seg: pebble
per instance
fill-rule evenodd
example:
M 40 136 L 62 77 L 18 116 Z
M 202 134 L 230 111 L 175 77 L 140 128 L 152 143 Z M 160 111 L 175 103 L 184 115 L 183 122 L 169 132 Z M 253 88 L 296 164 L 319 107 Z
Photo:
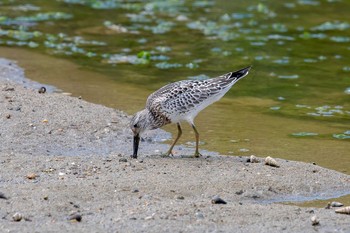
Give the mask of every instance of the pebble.
M 326 209 L 330 209 L 331 208 L 331 204 L 332 203 L 328 202 L 325 208 Z
M 312 226 L 315 226 L 320 224 L 320 222 L 317 216 L 315 215 L 311 217 L 311 220 Z
M 184 196 L 179 195 L 175 195 L 175 199 L 182 200 L 186 199 L 184 197 Z
M 127 159 L 125 158 L 121 158 L 120 157 L 119 162 L 127 162 Z
M 6 87 L 2 89 L 4 90 L 2 91 L 12 91 L 16 90 L 12 87 Z
M 279 165 L 275 159 L 269 156 L 268 155 L 265 159 L 265 165 L 268 165 L 274 167 L 279 167 Z
M 22 220 L 22 218 L 23 218 L 21 213 L 16 212 L 12 217 L 14 221 L 18 222 Z
M 330 206 L 333 207 L 340 207 L 344 206 L 343 203 L 333 201 L 333 202 L 330 203 Z
M 7 200 L 8 199 L 5 195 L 4 193 L 0 192 L 0 199 L 4 199 Z
M 76 213 L 75 214 L 71 214 L 68 219 L 71 221 L 75 221 L 80 222 L 82 220 L 82 216 L 80 214 Z
M 240 191 L 236 191 L 235 194 L 240 195 L 244 193 L 244 190 L 238 190 Z
M 254 163 L 259 163 L 260 162 L 258 158 L 256 156 L 252 155 L 247 159 L 247 162 Z
M 197 219 L 204 219 L 204 215 L 200 212 L 196 212 L 195 215 Z
M 37 176 L 38 178 L 38 175 L 34 173 L 30 173 L 26 175 L 26 178 L 31 180 L 36 179 Z
M 227 202 L 222 199 L 218 196 L 217 195 L 213 197 L 211 201 L 213 205 L 214 204 L 227 204 Z
M 347 214 L 350 215 L 350 206 L 346 206 L 346 207 L 337 208 L 335 211 L 335 213 L 343 214 Z
M 150 216 L 148 216 L 143 219 L 145 220 L 150 220 L 154 219 L 155 213 L 154 213 Z
M 74 208 L 79 208 L 81 207 L 77 204 L 74 204 L 74 202 L 68 202 L 72 205 L 73 205 Z
M 46 92 L 46 88 L 45 87 L 41 87 L 38 91 L 38 93 L 42 94 Z

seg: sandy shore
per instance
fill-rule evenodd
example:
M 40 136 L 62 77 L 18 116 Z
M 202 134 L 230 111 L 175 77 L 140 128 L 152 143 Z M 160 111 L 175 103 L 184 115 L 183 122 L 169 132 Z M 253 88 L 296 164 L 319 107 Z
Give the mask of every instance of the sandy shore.
M 299 201 L 334 197 L 350 193 L 350 176 L 311 164 L 277 159 L 280 168 L 267 166 L 262 163 L 247 163 L 247 157 L 237 157 L 219 156 L 209 153 L 198 159 L 178 155 L 170 158 L 162 158 L 159 154 L 167 149 L 169 145 L 159 144 L 160 140 L 170 135 L 161 130 L 150 132 L 142 143 L 138 160 L 130 159 L 132 143 L 131 133 L 128 127 L 129 116 L 120 111 L 89 103 L 81 99 L 56 93 L 39 94 L 36 87 L 23 78 L 23 70 L 11 61 L 0 59 L 0 66 L 0 205 L 0 232 L 316 232 L 350 232 L 350 215 L 335 214 L 334 209 L 314 208 L 305 208 L 277 203 L 283 201 Z M 228 204 L 212 204 L 211 199 L 217 194 Z M 189 155 L 193 153 L 192 148 L 178 147 L 180 154 Z M 76 213 L 82 217 L 80 222 L 69 220 L 70 215 Z M 315 214 L 321 223 L 313 226 L 310 219 Z M 22 218 L 18 223 L 12 219 L 16 212 L 21 214 Z

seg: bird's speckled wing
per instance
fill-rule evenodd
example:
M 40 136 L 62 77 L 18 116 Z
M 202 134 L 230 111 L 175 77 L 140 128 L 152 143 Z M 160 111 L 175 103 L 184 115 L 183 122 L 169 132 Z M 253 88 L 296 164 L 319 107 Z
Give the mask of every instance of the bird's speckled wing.
M 168 118 L 175 113 L 178 114 L 185 114 L 190 111 L 199 106 L 201 106 L 202 103 L 210 101 L 211 98 L 213 98 L 212 102 L 216 101 L 215 97 L 218 95 L 222 96 L 224 94 L 223 89 L 229 89 L 238 79 L 232 76 L 233 73 L 227 73 L 227 74 L 220 76 L 216 78 L 205 80 L 186 80 L 173 83 L 166 85 L 150 95 L 147 100 L 146 104 L 146 108 L 153 113 L 158 115 L 160 112 L 166 114 Z M 209 103 L 205 106 L 207 106 L 212 103 Z

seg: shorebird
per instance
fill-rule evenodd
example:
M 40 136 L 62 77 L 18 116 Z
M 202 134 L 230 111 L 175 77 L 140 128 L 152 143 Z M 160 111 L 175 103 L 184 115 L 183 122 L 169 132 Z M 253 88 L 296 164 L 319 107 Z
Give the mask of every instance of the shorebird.
M 180 123 L 182 121 L 187 121 L 194 130 L 196 142 L 196 147 L 194 157 L 198 157 L 201 156 L 198 146 L 199 140 L 199 134 L 194 123 L 194 119 L 198 113 L 211 104 L 221 99 L 236 82 L 247 75 L 251 67 L 250 66 L 237 71 L 228 73 L 215 78 L 204 80 L 185 80 L 171 83 L 161 88 L 150 95 L 147 100 L 145 109 L 138 112 L 133 116 L 130 122 L 130 127 L 134 134 L 133 145 L 133 153 L 132 158 L 137 158 L 138 149 L 140 140 L 140 135 L 146 130 L 151 130 L 156 129 L 168 124 L 173 123 L 177 124 L 178 133 L 173 143 L 165 155 L 173 155 L 172 150 L 178 140 L 182 135 L 182 131 Z

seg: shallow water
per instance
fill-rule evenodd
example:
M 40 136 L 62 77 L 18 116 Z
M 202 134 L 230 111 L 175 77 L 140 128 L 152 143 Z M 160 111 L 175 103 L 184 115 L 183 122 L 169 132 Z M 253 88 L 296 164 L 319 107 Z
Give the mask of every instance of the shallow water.
M 273 1 L 246 1 L 242 2 L 214 1 L 146 1 L 138 2 L 66 0 L 55 1 L 33 0 L 13 0 L 0 2 L 0 36 L 1 56 L 18 59 L 30 78 L 40 82 L 50 84 L 89 101 L 120 109 L 132 114 L 142 108 L 148 95 L 166 83 L 183 79 L 212 77 L 253 64 L 252 72 L 237 84 L 232 89 L 222 100 L 203 111 L 195 120 L 201 136 L 201 148 L 231 155 L 247 155 L 270 156 L 315 163 L 322 166 L 350 174 L 350 90 L 350 28 L 349 1 Z M 193 147 L 194 133 L 185 123 L 182 143 Z M 176 134 L 176 127 L 167 125 L 166 130 Z
M 344 206 L 348 206 L 349 201 L 350 199 L 350 195 L 344 195 L 346 196 L 332 198 L 330 199 L 321 199 L 315 198 L 319 200 L 310 199 L 312 200 L 303 200 L 305 201 L 297 200 L 300 202 L 289 202 L 284 204 L 295 205 L 302 207 L 313 207 L 324 208 L 326 207 L 328 203 L 335 201 L 344 204 Z M 329 211 L 333 211 L 337 208 L 331 208 L 333 209 Z

